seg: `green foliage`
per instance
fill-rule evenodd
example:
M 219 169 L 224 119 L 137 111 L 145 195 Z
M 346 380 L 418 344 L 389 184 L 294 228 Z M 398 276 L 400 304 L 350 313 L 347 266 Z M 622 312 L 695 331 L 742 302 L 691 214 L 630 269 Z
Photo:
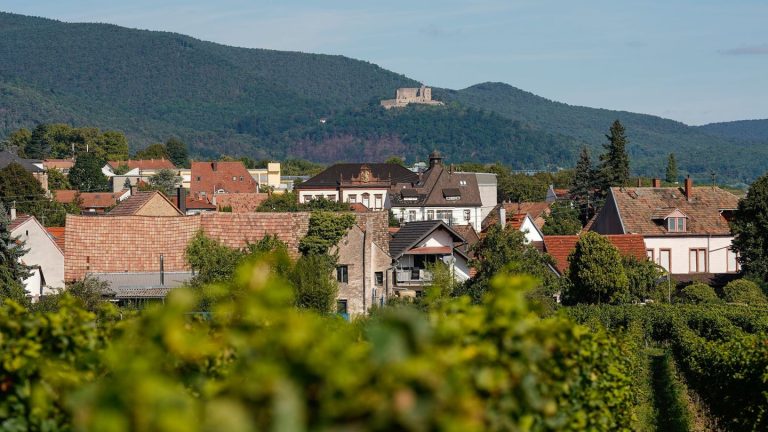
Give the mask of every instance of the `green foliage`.
M 225 246 L 213 239 L 205 235 L 202 231 L 199 231 L 188 244 L 185 251 L 185 258 L 192 270 L 196 272 L 192 282 L 192 286 L 201 286 L 207 284 L 219 282 L 223 282 L 231 278 L 236 268 L 241 262 L 243 258 L 242 252 Z
M 678 183 L 678 173 L 677 164 L 674 153 L 670 153 L 669 156 L 665 173 L 665 179 L 667 183 Z
M 497 225 L 493 225 L 488 230 L 486 234 L 473 248 L 476 258 L 469 263 L 477 270 L 477 274 L 463 285 L 452 290 L 455 296 L 466 295 L 470 297 L 473 302 L 479 303 L 487 291 L 491 280 L 496 274 L 509 274 L 522 273 L 534 275 L 542 283 L 529 293 L 538 301 L 548 302 L 553 294 L 560 290 L 560 282 L 551 269 L 555 267 L 551 256 L 542 254 L 532 246 L 525 243 L 525 235 L 518 230 L 510 228 L 503 229 Z
M 182 182 L 182 178 L 178 176 L 176 171 L 169 169 L 161 169 L 149 178 L 149 186 L 148 190 L 158 190 L 164 193 L 168 197 L 174 196 L 177 188 L 181 186 Z M 140 187 L 140 190 L 145 190 L 145 188 Z
M 316 255 L 327 254 L 332 247 L 336 245 L 354 224 L 356 220 L 353 214 L 336 214 L 329 212 L 319 211 L 311 214 L 309 224 L 307 235 L 300 240 L 299 249 L 304 255 Z
M 170 157 L 168 150 L 165 145 L 160 143 L 156 143 L 148 146 L 140 150 L 135 153 L 134 158 L 142 160 L 145 159 L 169 159 Z
M 610 128 L 609 135 L 606 135 L 608 142 L 603 145 L 605 153 L 600 156 L 601 164 L 599 172 L 599 179 L 601 190 L 605 193 L 609 187 L 616 186 L 623 186 L 629 183 L 630 171 L 630 164 L 627 149 L 629 142 L 626 136 L 624 128 L 619 120 L 615 120 Z
M 719 303 L 720 300 L 713 288 L 708 285 L 701 283 L 692 283 L 678 291 L 675 296 L 675 302 L 693 304 L 702 304 Z
M 32 215 L 45 226 L 63 226 L 66 215 L 67 209 L 58 202 L 50 200 L 38 180 L 20 165 L 16 163 L 11 163 L 0 171 L 0 200 L 7 209 L 15 205 L 18 214 L 27 214 Z
M 541 230 L 544 235 L 574 235 L 579 233 L 582 229 L 582 225 L 579 219 L 579 212 L 578 207 L 571 202 L 554 202 L 551 207 L 551 214 L 544 214 L 545 223 Z
M 55 123 L 57 124 L 38 124 L 30 134 L 26 129 L 22 129 L 12 135 L 14 144 L 19 146 L 20 153 L 29 158 L 40 159 L 52 158 L 56 159 L 71 158 L 87 152 L 94 152 L 101 158 L 108 160 L 125 160 L 128 155 L 128 140 L 122 132 L 108 130 L 103 132 L 97 128 L 89 127 L 75 128 L 68 125 Z
M 68 177 L 63 174 L 60 170 L 56 169 L 47 169 L 48 180 L 48 184 L 49 190 L 64 190 L 73 189 L 69 182 Z
M 563 302 L 569 304 L 621 303 L 627 301 L 629 296 L 629 282 L 621 261 L 621 256 L 616 248 L 604 237 L 594 232 L 587 232 L 580 237 L 574 250 L 569 257 L 569 268 L 568 277 L 570 284 L 564 295 Z
M 334 273 L 336 260 L 332 257 L 324 254 L 308 254 L 298 259 L 289 275 L 289 279 L 294 288 L 296 307 L 313 310 L 320 313 L 332 313 L 336 307 L 336 300 L 339 288 Z
M 733 249 L 738 252 L 741 265 L 745 272 L 751 276 L 763 281 L 768 280 L 768 174 L 764 174 L 750 186 L 745 198 L 741 199 L 730 223 L 731 231 L 735 237 L 732 243 Z
M 738 279 L 727 283 L 723 289 L 723 298 L 726 302 L 733 303 L 740 303 L 750 305 L 765 305 L 768 301 L 765 295 L 759 286 L 754 282 L 747 279 Z
M 349 204 L 343 202 L 333 201 L 324 198 L 314 199 L 307 203 L 299 203 L 299 196 L 297 191 L 292 191 L 279 194 L 272 193 L 267 199 L 262 202 L 256 210 L 258 212 L 289 212 L 312 211 L 326 211 L 330 212 L 349 211 Z
M 630 301 L 633 302 L 642 302 L 648 299 L 652 299 L 656 293 L 657 282 L 662 275 L 662 269 L 651 261 L 646 259 L 639 260 L 633 256 L 622 257 L 622 265 L 628 280 Z
M 10 222 L 3 206 L 0 204 L 0 302 L 6 299 L 12 300 L 19 304 L 24 305 L 28 303 L 25 290 L 22 283 L 24 279 L 30 276 L 30 270 L 22 261 L 23 256 L 28 252 L 23 241 L 19 241 L 19 238 L 12 237 L 8 224 Z
M 68 175 L 69 180 L 72 186 L 82 192 L 90 192 L 105 191 L 109 190 L 108 178 L 100 171 L 107 162 L 95 153 L 83 153 L 78 156 L 74 165 Z
M 570 186 L 570 191 L 571 195 L 581 210 L 579 216 L 582 221 L 586 222 L 591 216 L 591 205 L 594 205 L 596 200 L 595 191 L 599 186 L 598 173 L 592 164 L 587 147 L 583 147 L 580 154 L 579 159 L 574 169 L 574 173 L 572 183 Z
M 400 165 L 402 166 L 406 166 L 405 161 L 402 157 L 396 156 L 391 156 L 385 160 L 385 163 L 392 164 Z
M 182 141 L 174 137 L 167 140 L 165 145 L 169 160 L 177 167 L 190 167 L 190 162 L 187 146 Z
M 312 176 L 321 172 L 326 168 L 325 165 L 308 161 L 307 160 L 291 158 L 290 157 L 281 162 L 281 174 L 287 176 L 301 176 L 305 175 Z

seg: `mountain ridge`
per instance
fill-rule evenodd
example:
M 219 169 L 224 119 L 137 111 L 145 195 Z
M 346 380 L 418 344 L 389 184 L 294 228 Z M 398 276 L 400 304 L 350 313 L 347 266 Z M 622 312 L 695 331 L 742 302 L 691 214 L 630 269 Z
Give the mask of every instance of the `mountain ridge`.
M 481 83 L 459 90 L 433 88 L 434 97 L 447 103 L 445 108 L 410 107 L 385 113 L 377 104 L 380 99 L 391 98 L 398 87 L 418 86 L 419 82 L 368 62 L 341 56 L 226 46 L 171 32 L 134 29 L 100 23 L 72 23 L 0 12 L 0 57 L 8 60 L 0 63 L 0 139 L 19 127 L 32 127 L 39 122 L 59 122 L 125 131 L 133 150 L 176 135 L 188 142 L 194 155 L 211 158 L 221 154 L 259 158 L 301 155 L 323 162 L 398 154 L 417 159 L 438 146 L 454 161 L 503 162 L 518 168 L 554 169 L 571 166 L 581 146 L 587 146 L 598 154 L 612 120 L 621 119 L 629 134 L 633 173 L 660 176 L 668 153 L 676 152 L 681 172 L 707 179 L 713 170 L 732 183 L 745 182 L 759 174 L 768 158 L 768 151 L 751 141 L 720 133 L 716 128 L 696 127 L 651 115 L 566 104 L 545 98 L 504 83 Z M 713 152 L 726 154 L 723 158 L 705 157 Z

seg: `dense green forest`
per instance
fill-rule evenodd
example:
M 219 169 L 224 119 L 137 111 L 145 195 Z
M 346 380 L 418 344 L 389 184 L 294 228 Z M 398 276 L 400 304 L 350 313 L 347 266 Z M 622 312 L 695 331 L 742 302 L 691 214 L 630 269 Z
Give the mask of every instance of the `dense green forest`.
M 0 12 L 0 141 L 21 127 L 32 129 L 39 123 L 57 123 L 122 131 L 128 138 L 132 152 L 175 135 L 189 144 L 192 157 L 213 157 L 224 154 L 258 159 L 297 156 L 325 163 L 342 160 L 383 159 L 392 155 L 405 156 L 410 162 L 439 146 L 453 162 L 503 162 L 515 168 L 550 169 L 572 165 L 582 144 L 598 150 L 611 123 L 619 118 L 627 130 L 633 174 L 661 176 L 670 151 L 678 156 L 680 175 L 690 174 L 708 182 L 713 171 L 721 183 L 745 183 L 760 175 L 768 158 L 768 148 L 751 139 L 765 131 L 764 124 L 750 122 L 749 127 L 695 127 L 649 115 L 581 107 L 554 102 L 501 83 L 483 83 L 462 90 L 434 89 L 435 98 L 449 102 L 443 109 L 409 109 L 387 112 L 377 107 L 380 99 L 393 97 L 396 87 L 419 85 L 414 80 L 363 61 L 337 56 L 229 47 L 173 33 L 129 29 L 107 24 L 76 24 Z
M 733 138 L 741 140 L 747 140 L 760 141 L 764 143 L 768 143 L 768 119 L 761 120 L 746 120 L 706 124 L 697 128 L 709 134 L 729 138 Z

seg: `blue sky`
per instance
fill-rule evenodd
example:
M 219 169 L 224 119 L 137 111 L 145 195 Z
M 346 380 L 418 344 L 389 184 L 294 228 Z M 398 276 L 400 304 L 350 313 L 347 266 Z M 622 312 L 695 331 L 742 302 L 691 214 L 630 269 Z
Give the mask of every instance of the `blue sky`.
M 576 1 L 572 0 L 382 1 L 350 0 L 300 1 L 190 0 L 186 1 L 0 0 L 0 10 L 77 22 L 105 22 L 137 28 L 178 32 L 202 39 L 237 46 L 335 54 L 366 60 L 432 85 L 457 89 L 485 81 L 501 81 L 548 98 L 572 104 L 655 114 L 692 124 L 768 117 L 768 0 Z

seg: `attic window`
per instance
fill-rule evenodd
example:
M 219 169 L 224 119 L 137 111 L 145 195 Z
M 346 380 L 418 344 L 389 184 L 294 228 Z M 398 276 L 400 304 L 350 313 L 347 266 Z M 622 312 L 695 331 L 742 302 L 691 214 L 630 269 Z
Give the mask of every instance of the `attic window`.
M 461 197 L 461 193 L 459 189 L 455 188 L 445 188 L 447 189 L 443 189 L 443 193 L 444 197 L 447 201 L 452 201 L 459 200 Z
M 418 199 L 418 192 L 414 189 L 403 189 L 401 192 L 401 196 L 404 201 L 417 201 Z
M 466 186 L 467 184 L 466 180 L 460 180 L 459 182 L 460 186 Z
M 685 217 L 668 217 L 667 220 L 667 227 L 669 232 L 686 232 L 687 225 Z

